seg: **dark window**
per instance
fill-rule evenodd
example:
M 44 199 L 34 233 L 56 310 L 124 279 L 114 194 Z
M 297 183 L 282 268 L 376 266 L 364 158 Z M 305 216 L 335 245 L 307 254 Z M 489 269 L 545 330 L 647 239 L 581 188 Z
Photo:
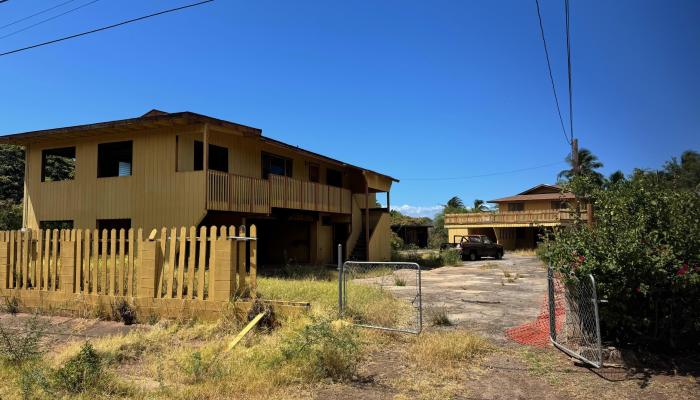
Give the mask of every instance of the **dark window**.
M 57 229 L 73 229 L 74 224 L 72 220 L 52 220 L 48 221 L 39 221 L 39 228 L 43 230 L 50 229 L 50 230 Z
M 228 148 L 210 144 L 208 146 L 208 169 L 223 172 L 229 172 L 228 165 L 229 165 L 228 158 Z M 203 142 L 194 140 L 194 170 L 203 170 Z
M 102 143 L 98 145 L 98 169 L 97 174 L 98 178 L 103 177 L 132 176 L 132 170 L 133 146 L 133 141 L 124 141 L 122 142 Z
M 319 182 L 320 180 L 320 167 L 316 164 L 309 164 L 309 181 L 314 182 Z
M 552 201 L 551 204 L 551 209 L 565 209 L 567 206 L 566 202 L 562 201 Z
M 524 203 L 508 203 L 508 211 L 524 211 Z
M 42 150 L 42 166 L 41 181 L 53 181 L 72 180 L 75 176 L 75 161 L 76 147 L 66 147 L 64 148 L 48 149 Z
M 291 159 L 282 157 L 267 153 L 262 153 L 262 177 L 266 180 L 269 174 L 279 175 L 291 177 L 292 175 L 292 168 L 293 164 Z
M 101 231 L 104 229 L 108 230 L 114 229 L 118 231 L 121 229 L 127 230 L 131 228 L 131 219 L 97 219 L 97 229 Z
M 327 169 L 326 183 L 331 186 L 339 187 L 343 187 L 342 173 L 343 172 L 331 169 Z

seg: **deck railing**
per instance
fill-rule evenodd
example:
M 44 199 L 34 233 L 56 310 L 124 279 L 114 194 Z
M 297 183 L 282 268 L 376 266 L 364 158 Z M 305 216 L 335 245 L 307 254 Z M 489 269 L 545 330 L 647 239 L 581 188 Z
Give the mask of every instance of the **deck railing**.
M 216 171 L 208 171 L 208 185 L 207 208 L 211 210 L 244 212 L 269 214 L 272 207 L 347 214 L 351 214 L 351 192 L 345 189 L 313 182 L 303 181 L 279 175 L 269 175 L 268 179 L 263 179 Z
M 560 222 L 565 223 L 575 221 L 576 211 L 568 209 L 551 209 L 547 210 L 508 211 L 498 212 L 465 213 L 455 214 L 445 214 L 445 224 L 454 225 L 470 225 L 493 224 L 517 224 L 526 223 L 531 224 Z M 585 211 L 581 211 L 581 219 L 586 220 L 587 216 Z

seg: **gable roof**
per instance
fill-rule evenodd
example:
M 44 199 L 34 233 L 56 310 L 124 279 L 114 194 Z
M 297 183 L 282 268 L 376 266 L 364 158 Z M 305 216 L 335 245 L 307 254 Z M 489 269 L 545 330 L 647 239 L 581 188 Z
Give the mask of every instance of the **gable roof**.
M 557 185 L 539 184 L 516 195 L 496 199 L 487 201 L 490 203 L 513 202 L 541 200 L 568 200 L 576 198 L 572 193 L 566 192 L 562 192 L 562 188 Z
M 518 194 L 519 195 L 541 194 L 550 193 L 560 193 L 562 189 L 560 186 L 556 185 L 543 184 L 539 184 Z

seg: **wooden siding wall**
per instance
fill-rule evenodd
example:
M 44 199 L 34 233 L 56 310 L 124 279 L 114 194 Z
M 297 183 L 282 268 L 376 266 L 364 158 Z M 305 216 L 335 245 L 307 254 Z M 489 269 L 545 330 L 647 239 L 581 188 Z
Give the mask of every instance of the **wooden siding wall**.
M 98 138 L 93 137 L 70 140 L 36 143 L 29 146 L 27 186 L 28 190 L 28 201 L 27 224 L 29 228 L 38 229 L 40 221 L 63 220 L 73 220 L 74 227 L 95 228 L 97 219 L 111 219 L 130 218 L 132 227 L 141 226 L 146 230 L 165 225 L 197 225 L 205 213 L 204 171 L 176 172 L 176 133 L 183 129 L 159 129 L 127 134 L 121 134 Z M 127 177 L 97 178 L 97 144 L 133 139 L 132 175 Z M 76 146 L 75 179 L 56 182 L 41 182 L 41 165 L 42 149 Z M 195 130 L 202 128 L 189 128 Z
M 521 203 L 523 203 L 524 211 L 545 210 L 552 209 L 551 205 L 552 201 L 548 200 L 536 200 L 532 201 L 525 201 Z M 508 203 L 500 203 L 498 207 L 500 211 L 508 211 Z M 517 203 L 519 202 L 514 202 Z
M 389 213 L 381 213 L 372 233 L 368 248 L 369 256 L 369 260 L 374 261 L 389 261 L 391 257 L 391 247 L 390 240 L 391 236 L 390 219 Z

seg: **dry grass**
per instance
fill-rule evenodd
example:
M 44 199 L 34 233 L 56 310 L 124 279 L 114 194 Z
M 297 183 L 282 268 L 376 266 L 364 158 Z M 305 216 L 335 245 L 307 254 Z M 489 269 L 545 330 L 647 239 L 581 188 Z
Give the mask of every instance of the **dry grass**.
M 430 332 L 421 334 L 417 341 L 413 344 L 410 352 L 411 356 L 416 363 L 429 369 L 444 368 L 455 366 L 456 363 L 473 361 L 487 354 L 493 350 L 493 346 L 485 339 L 471 332 L 459 330 L 452 331 Z

